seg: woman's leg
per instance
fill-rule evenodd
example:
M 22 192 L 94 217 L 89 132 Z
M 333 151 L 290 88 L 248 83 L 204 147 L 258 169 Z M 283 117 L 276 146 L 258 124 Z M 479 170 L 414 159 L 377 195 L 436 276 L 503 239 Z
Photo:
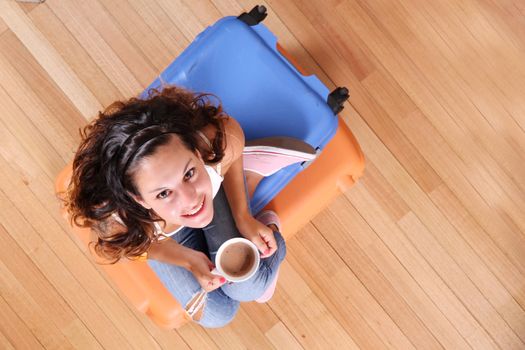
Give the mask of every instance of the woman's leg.
M 264 177 L 264 176 L 255 172 L 247 170 L 245 170 L 246 190 L 248 194 L 248 198 L 252 198 L 255 191 L 257 187 L 260 182 Z
M 168 290 L 185 309 L 189 313 L 193 320 L 205 327 L 214 328 L 223 326 L 229 323 L 234 317 L 239 307 L 239 302 L 228 297 L 220 288 L 208 293 L 204 292 L 200 285 L 191 272 L 179 266 L 168 264 L 153 260 L 148 260 L 148 264 L 157 275 L 163 284 Z M 184 228 L 172 237 L 179 243 L 185 246 L 208 254 L 208 248 L 202 230 L 198 229 Z
M 256 274 L 251 278 L 244 282 L 228 283 L 221 287 L 225 294 L 235 300 L 242 301 L 252 301 L 257 299 L 262 296 L 267 289 L 277 276 L 278 269 L 286 255 L 286 246 L 283 236 L 278 232 L 274 232 L 275 237 L 277 244 L 277 250 L 271 257 L 260 259 L 260 266 Z

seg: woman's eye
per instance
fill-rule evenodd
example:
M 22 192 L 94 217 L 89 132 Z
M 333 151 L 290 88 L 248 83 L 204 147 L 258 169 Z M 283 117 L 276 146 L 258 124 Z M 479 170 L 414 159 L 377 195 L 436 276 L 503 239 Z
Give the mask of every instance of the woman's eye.
M 185 180 L 188 180 L 194 176 L 195 171 L 195 167 L 194 167 L 190 169 L 186 172 L 186 173 L 184 177 Z
M 166 190 L 165 190 L 161 192 L 157 195 L 158 200 L 159 199 L 164 199 L 168 197 L 170 193 L 170 191 Z

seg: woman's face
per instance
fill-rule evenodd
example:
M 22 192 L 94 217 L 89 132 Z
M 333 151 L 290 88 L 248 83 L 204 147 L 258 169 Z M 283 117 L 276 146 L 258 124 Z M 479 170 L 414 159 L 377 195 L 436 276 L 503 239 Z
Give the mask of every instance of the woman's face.
M 134 177 L 135 184 L 141 197 L 135 199 L 146 208 L 151 209 L 159 216 L 166 221 L 166 225 L 181 225 L 196 228 L 200 228 L 209 224 L 213 217 L 213 203 L 211 181 L 200 156 L 187 149 L 178 136 L 174 134 L 166 145 L 160 146 L 155 153 L 141 161 L 135 170 Z

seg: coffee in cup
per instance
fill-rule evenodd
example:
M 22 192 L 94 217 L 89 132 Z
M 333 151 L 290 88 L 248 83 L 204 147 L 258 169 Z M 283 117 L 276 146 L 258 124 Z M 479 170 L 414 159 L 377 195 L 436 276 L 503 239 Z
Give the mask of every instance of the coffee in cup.
M 219 248 L 215 259 L 216 267 L 211 273 L 223 276 L 227 280 L 233 282 L 241 282 L 247 280 L 253 276 L 258 269 L 260 262 L 260 257 L 259 252 L 254 243 L 244 238 L 232 238 L 223 243 Z

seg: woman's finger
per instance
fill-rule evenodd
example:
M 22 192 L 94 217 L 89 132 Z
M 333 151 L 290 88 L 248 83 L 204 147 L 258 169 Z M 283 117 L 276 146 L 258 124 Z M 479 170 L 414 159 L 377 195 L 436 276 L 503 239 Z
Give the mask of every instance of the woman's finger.
M 261 237 L 265 242 L 268 248 L 266 252 L 260 257 L 265 258 L 266 258 L 272 255 L 277 249 L 277 244 L 274 236 L 273 231 L 269 234 L 265 234 Z
M 258 235 L 259 236 L 254 236 L 251 240 L 257 247 L 261 253 L 261 254 L 265 254 L 268 250 L 269 248 L 264 240 Z
M 215 275 L 209 275 L 212 277 L 208 277 L 207 283 L 206 286 L 203 286 L 204 289 L 209 292 L 218 288 L 224 284 L 225 282 L 226 284 L 226 280 L 224 277 Z

